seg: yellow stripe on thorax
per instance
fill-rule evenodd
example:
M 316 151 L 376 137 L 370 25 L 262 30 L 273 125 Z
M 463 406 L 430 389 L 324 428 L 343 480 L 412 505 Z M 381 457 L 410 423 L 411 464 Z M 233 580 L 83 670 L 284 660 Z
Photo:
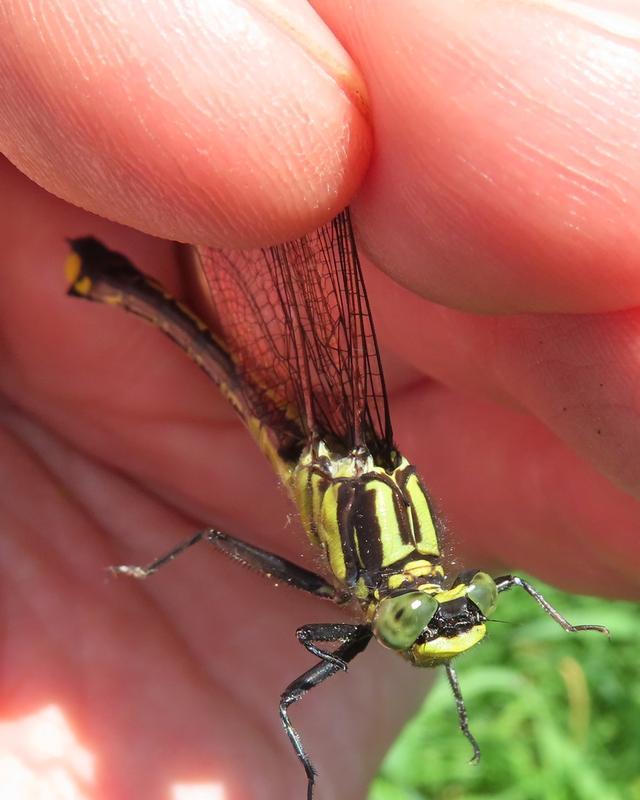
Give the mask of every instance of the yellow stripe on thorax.
M 440 553 L 436 530 L 424 490 L 411 465 L 404 458 L 392 474 L 375 465 L 370 455 L 361 453 L 336 457 L 323 442 L 319 442 L 304 451 L 297 465 L 292 468 L 289 486 L 293 498 L 299 509 L 303 525 L 312 543 L 322 546 L 334 576 L 341 582 L 361 572 L 369 573 L 391 568 L 415 554 L 417 558 L 412 562 L 414 573 L 403 573 L 403 568 L 399 566 L 399 584 L 436 575 L 429 559 L 436 559 Z

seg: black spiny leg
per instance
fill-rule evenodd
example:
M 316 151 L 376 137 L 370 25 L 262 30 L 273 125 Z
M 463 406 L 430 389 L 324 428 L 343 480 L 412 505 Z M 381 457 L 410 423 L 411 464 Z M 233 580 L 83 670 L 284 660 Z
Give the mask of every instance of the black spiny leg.
M 456 671 L 450 662 L 445 665 L 448 680 L 455 700 L 460 729 L 471 745 L 473 752 L 471 763 L 478 763 L 481 754 L 479 746 L 469 727 L 468 717 L 462 694 L 460 688 Z
M 607 627 L 599 625 L 581 625 L 575 626 L 569 623 L 533 586 L 523 579 L 517 576 L 506 575 L 495 579 L 496 585 L 499 592 L 507 591 L 515 586 L 519 586 L 532 596 L 545 612 L 558 624 L 567 632 L 576 632 L 589 630 L 599 632 L 609 637 L 609 631 Z
M 322 660 L 335 665 L 339 669 L 346 671 L 347 665 L 345 661 L 338 656 L 337 651 L 329 652 L 317 647 L 313 642 L 348 642 L 352 637 L 355 629 L 369 627 L 342 623 L 321 623 L 302 626 L 296 632 L 297 638 L 304 647 L 314 655 Z
M 342 603 L 350 599 L 339 592 L 322 577 L 274 554 L 217 530 L 211 528 L 200 531 L 146 566 L 118 565 L 110 568 L 112 572 L 140 579 L 148 577 L 186 551 L 200 542 L 207 542 L 233 560 L 259 573 L 275 583 L 283 582 L 293 587 L 325 599 L 329 599 L 337 603 Z
M 289 706 L 301 699 L 306 693 L 342 669 L 346 669 L 349 662 L 365 649 L 372 637 L 371 627 L 367 625 L 357 625 L 338 624 L 330 625 L 307 626 L 299 630 L 298 635 L 304 646 L 310 650 L 309 642 L 300 637 L 300 631 L 319 629 L 324 630 L 322 641 L 339 641 L 344 642 L 331 655 L 319 650 L 322 660 L 291 683 L 282 693 L 279 709 L 282 722 L 286 733 L 307 775 L 307 800 L 312 800 L 316 773 L 311 760 L 304 750 L 300 735 L 290 722 L 288 711 Z M 332 639 L 328 636 L 330 627 L 334 629 L 336 636 Z

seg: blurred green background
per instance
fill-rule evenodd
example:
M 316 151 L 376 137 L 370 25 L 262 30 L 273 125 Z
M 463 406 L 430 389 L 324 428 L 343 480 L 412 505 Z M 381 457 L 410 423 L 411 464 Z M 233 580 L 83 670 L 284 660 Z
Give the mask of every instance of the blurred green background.
M 640 800 L 640 608 L 637 604 L 573 596 L 532 581 L 572 624 L 604 624 L 611 630 L 611 640 L 594 632 L 567 634 L 544 613 L 531 598 L 516 589 L 502 598 L 496 616 L 506 624 L 490 623 L 489 635 L 483 644 L 455 662 L 473 731 L 483 752 L 478 766 L 469 765 L 470 747 L 458 728 L 454 702 L 443 672 L 416 718 L 406 728 L 388 754 L 370 791 L 368 800 Z

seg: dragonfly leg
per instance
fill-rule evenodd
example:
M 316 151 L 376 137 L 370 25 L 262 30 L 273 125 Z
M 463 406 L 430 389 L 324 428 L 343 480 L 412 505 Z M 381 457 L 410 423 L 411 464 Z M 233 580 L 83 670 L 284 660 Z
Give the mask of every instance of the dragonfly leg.
M 532 597 L 551 618 L 567 632 L 576 632 L 590 630 L 609 636 L 609 631 L 607 627 L 599 625 L 580 625 L 574 626 L 537 591 L 533 586 L 523 579 L 517 576 L 508 575 L 497 578 L 495 582 L 499 592 L 507 591 L 515 586 L 521 587 Z
M 295 588 L 338 603 L 344 602 L 349 598 L 337 590 L 321 576 L 279 556 L 215 529 L 209 528 L 198 532 L 190 538 L 145 566 L 120 565 L 109 568 L 115 574 L 121 574 L 138 579 L 145 579 L 192 547 L 201 542 L 208 543 L 233 560 L 261 574 L 276 584 L 285 583 Z
M 342 669 L 361 652 L 365 649 L 372 637 L 371 627 L 367 625 L 344 625 L 340 624 L 332 627 L 339 629 L 339 633 L 334 640 L 343 642 L 336 650 L 331 660 L 326 658 L 327 654 L 323 653 L 321 661 L 294 680 L 282 693 L 279 707 L 280 717 L 286 733 L 305 771 L 307 778 L 307 800 L 312 800 L 316 772 L 310 759 L 304 749 L 300 735 L 291 723 L 288 712 L 289 706 L 301 699 L 305 694 Z M 306 626 L 307 628 L 322 627 L 327 629 L 332 626 Z
M 457 673 L 450 661 L 445 666 L 447 677 L 455 700 L 460 729 L 471 745 L 473 752 L 471 763 L 478 763 L 481 754 L 479 746 L 470 729 L 466 708 L 459 684 Z
M 301 644 L 311 653 L 322 660 L 334 665 L 343 671 L 347 671 L 347 663 L 337 655 L 337 652 L 328 652 L 316 646 L 313 642 L 347 642 L 353 637 L 355 629 L 369 628 L 367 626 L 339 623 L 320 623 L 303 626 L 296 631 L 296 635 Z

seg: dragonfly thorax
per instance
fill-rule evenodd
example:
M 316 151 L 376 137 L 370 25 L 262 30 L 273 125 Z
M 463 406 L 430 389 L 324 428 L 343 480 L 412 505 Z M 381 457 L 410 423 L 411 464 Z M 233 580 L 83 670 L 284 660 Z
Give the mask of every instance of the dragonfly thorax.
M 497 598 L 496 584 L 487 573 L 471 572 L 459 577 L 451 588 L 443 589 L 444 572 L 441 565 L 438 535 L 426 493 L 414 467 L 402 456 L 392 472 L 376 466 L 370 455 L 361 449 L 347 456 L 335 454 L 323 442 L 305 450 L 291 473 L 290 489 L 300 511 L 304 526 L 312 542 L 321 548 L 337 584 L 349 590 L 359 601 L 376 637 L 383 645 L 397 651 L 417 666 L 428 666 L 448 660 L 478 643 L 486 634 L 485 620 L 493 611 Z
M 324 552 L 329 568 L 338 584 L 352 591 L 362 601 L 372 589 L 393 590 L 403 585 L 412 585 L 416 579 L 440 581 L 442 577 L 438 536 L 426 493 L 414 467 L 405 458 L 399 457 L 397 467 L 390 471 L 375 465 L 373 457 L 361 448 L 350 455 L 335 455 L 323 442 L 306 449 L 292 470 L 289 486 L 309 538 Z

